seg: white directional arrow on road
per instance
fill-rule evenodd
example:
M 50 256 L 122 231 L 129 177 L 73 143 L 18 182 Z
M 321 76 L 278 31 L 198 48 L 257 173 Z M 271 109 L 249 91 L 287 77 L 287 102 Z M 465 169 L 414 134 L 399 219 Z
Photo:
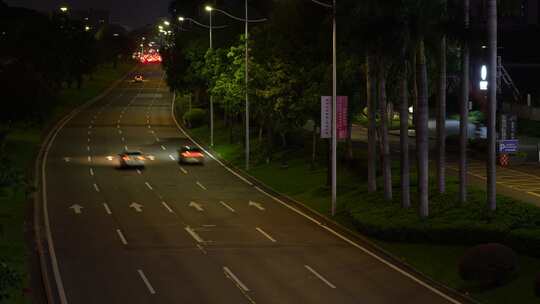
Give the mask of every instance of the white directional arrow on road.
M 266 210 L 265 209 L 261 204 L 256 202 L 250 201 L 249 202 L 249 206 L 254 207 L 262 211 Z
M 75 214 L 81 214 L 82 212 L 83 207 L 77 204 L 75 204 L 71 206 L 68 208 L 73 210 Z
M 139 204 L 134 202 L 135 203 L 133 203 L 128 207 L 132 208 L 138 212 L 142 212 L 142 208 L 143 206 Z
M 190 202 L 189 207 L 192 207 L 201 212 L 204 211 L 203 207 L 199 204 L 195 202 L 191 201 L 193 202 Z

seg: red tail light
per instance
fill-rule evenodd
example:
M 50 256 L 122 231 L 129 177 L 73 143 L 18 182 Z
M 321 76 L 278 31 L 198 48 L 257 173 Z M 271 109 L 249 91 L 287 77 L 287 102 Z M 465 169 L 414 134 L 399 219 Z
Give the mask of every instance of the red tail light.
M 202 153 L 198 152 L 183 152 L 182 155 L 184 157 L 197 157 L 195 158 L 199 157 L 202 157 L 203 155 Z
M 130 159 L 129 156 L 123 156 L 122 159 L 126 161 Z

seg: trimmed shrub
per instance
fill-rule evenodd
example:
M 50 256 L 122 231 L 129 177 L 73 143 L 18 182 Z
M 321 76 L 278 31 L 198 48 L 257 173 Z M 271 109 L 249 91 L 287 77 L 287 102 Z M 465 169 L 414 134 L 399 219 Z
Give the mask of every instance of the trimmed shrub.
M 198 127 L 204 124 L 205 123 L 206 113 L 203 109 L 195 108 L 191 109 L 193 110 L 187 112 L 183 115 L 183 119 L 184 123 L 186 123 L 188 127 L 193 128 Z
M 466 281 L 474 281 L 482 284 L 498 286 L 509 280 L 518 270 L 518 265 L 517 256 L 512 249 L 501 244 L 492 243 L 475 246 L 467 250 L 460 260 L 459 265 L 459 274 L 462 279 Z

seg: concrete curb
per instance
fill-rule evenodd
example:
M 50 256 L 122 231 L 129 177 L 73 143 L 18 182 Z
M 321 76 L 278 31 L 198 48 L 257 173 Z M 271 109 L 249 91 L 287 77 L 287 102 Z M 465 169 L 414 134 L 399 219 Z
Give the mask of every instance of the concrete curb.
M 366 237 L 355 231 L 349 229 L 302 203 L 273 189 L 241 169 L 221 158 L 214 155 L 207 151 L 213 151 L 208 147 L 203 147 L 186 132 L 177 121 L 175 111 L 175 93 L 173 97 L 171 114 L 179 130 L 198 146 L 204 150 L 211 158 L 215 160 L 232 173 L 264 194 L 268 194 L 275 199 L 287 202 L 316 220 L 320 226 L 328 228 L 357 242 L 376 254 L 382 259 L 395 266 L 420 281 L 424 282 L 439 292 L 439 295 L 443 294 L 448 297 L 449 302 L 456 303 L 463 303 L 479 304 L 481 303 L 461 293 L 442 284 L 419 272 L 409 265 L 374 243 Z
M 33 184 L 36 191 L 33 195 L 33 217 L 34 235 L 41 268 L 41 276 L 46 298 L 46 303 L 51 304 L 60 302 L 67 303 L 65 296 L 62 296 L 63 290 L 61 278 L 58 275 L 56 260 L 53 261 L 54 249 L 47 218 L 46 207 L 43 205 L 46 200 L 43 189 L 44 171 L 44 165 L 46 162 L 46 155 L 56 136 L 65 124 L 66 124 L 76 115 L 94 103 L 100 100 L 126 79 L 129 74 L 136 70 L 137 66 L 135 66 L 121 78 L 117 80 L 99 95 L 72 110 L 67 114 L 56 122 L 47 132 L 41 143 L 35 162 L 33 177 Z M 53 290 L 53 285 L 51 272 L 53 273 L 56 284 L 56 291 Z M 45 231 L 41 230 L 45 227 Z

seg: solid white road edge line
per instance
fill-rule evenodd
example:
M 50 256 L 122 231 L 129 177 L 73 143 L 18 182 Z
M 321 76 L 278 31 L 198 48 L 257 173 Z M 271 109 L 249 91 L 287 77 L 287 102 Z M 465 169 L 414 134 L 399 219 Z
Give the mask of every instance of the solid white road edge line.
M 261 228 L 257 227 L 256 226 L 256 230 L 262 234 L 271 241 L 273 242 L 277 242 L 276 240 L 263 230 Z
M 103 205 L 107 213 L 107 214 L 111 215 L 112 213 L 108 205 L 106 204 L 108 203 L 103 203 Z
M 137 271 L 141 278 L 151 294 L 155 294 L 156 293 L 154 289 L 148 280 L 144 273 L 141 269 L 138 269 Z
M 243 290 L 243 291 L 248 292 L 249 290 L 245 284 L 239 280 L 236 276 L 228 267 L 224 266 L 223 269 L 224 271 L 226 276 L 235 282 L 235 284 Z
M 226 208 L 232 212 L 235 212 L 235 210 L 227 204 L 225 202 L 221 201 L 220 200 L 220 204 L 224 206 Z
M 334 289 L 336 289 L 336 286 L 331 283 L 321 275 L 309 266 L 308 265 L 304 265 L 307 270 L 308 270 L 313 274 L 319 279 L 322 281 L 331 288 Z
M 191 227 L 187 226 L 185 229 L 198 243 L 204 243 L 204 241 Z
M 116 231 L 121 241 L 124 245 L 127 245 L 128 243 L 121 230 L 120 229 L 116 229 Z
M 258 191 L 298 214 L 315 223 L 334 235 L 382 263 L 401 274 L 450 302 L 456 304 L 463 304 L 437 289 L 433 287 L 404 270 L 380 257 L 373 252 L 342 235 L 330 228 L 323 225 L 317 220 L 294 207 L 286 203 L 274 196 L 264 191 L 258 187 L 255 187 Z M 253 183 L 231 169 L 207 151 L 190 136 L 179 124 L 174 114 L 174 96 L 171 105 L 171 113 L 173 120 L 182 134 L 200 148 L 210 157 L 223 167 L 241 180 L 247 183 L 248 185 L 253 186 Z
M 165 201 L 162 201 L 162 205 L 171 213 L 175 213 L 174 212 L 170 207 Z

